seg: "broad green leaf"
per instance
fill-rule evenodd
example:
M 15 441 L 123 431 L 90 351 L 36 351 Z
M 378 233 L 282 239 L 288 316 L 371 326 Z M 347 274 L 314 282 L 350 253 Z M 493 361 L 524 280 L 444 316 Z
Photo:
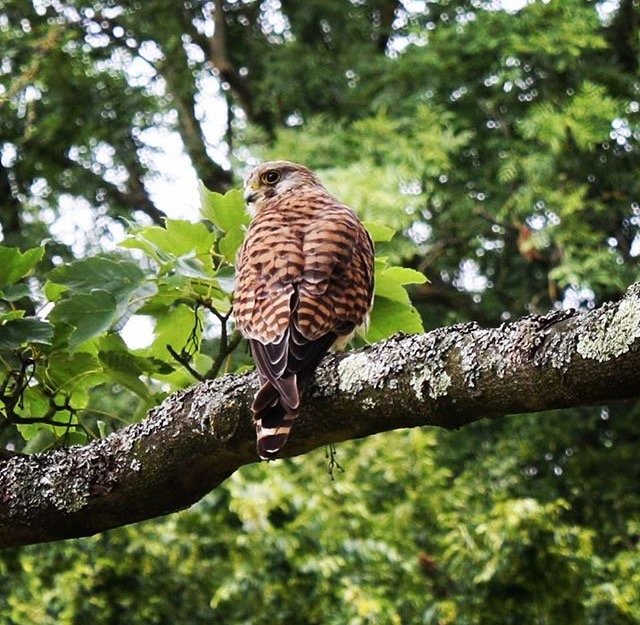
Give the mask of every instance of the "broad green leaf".
M 41 387 L 36 386 L 32 386 L 27 388 L 23 396 L 22 401 L 23 406 L 21 414 L 33 417 L 43 416 L 49 407 L 49 398 L 44 395 Z
M 241 190 L 237 189 L 232 189 L 223 195 L 209 190 L 200 181 L 201 213 L 202 217 L 211 221 L 223 232 L 229 232 L 233 229 L 248 225 L 250 221 L 250 217 L 245 208 Z
M 386 267 L 386 258 L 376 259 L 375 286 L 375 291 L 376 295 L 410 306 L 410 299 L 407 291 L 403 285 L 408 284 L 418 284 L 426 282 L 426 277 L 421 273 L 412 269 L 394 266 L 390 267 Z
M 23 318 L 25 314 L 25 310 L 11 310 L 0 313 L 0 322 L 6 322 L 14 320 Z
M 215 273 L 208 258 L 206 263 L 203 263 L 201 259 L 191 254 L 179 258 L 175 266 L 176 272 L 178 274 L 185 277 L 203 280 L 211 280 Z
M 49 359 L 47 366 L 47 376 L 53 389 L 57 393 L 69 394 L 86 390 L 103 382 L 107 379 L 102 364 L 95 355 L 84 352 L 69 353 L 63 352 L 55 352 Z
M 70 348 L 75 348 L 83 342 L 108 330 L 120 315 L 116 300 L 112 294 L 103 290 L 96 290 L 90 293 L 80 293 L 58 303 L 50 313 L 49 318 L 54 324 L 63 323 L 75 328 L 68 338 Z
M 173 367 L 164 361 L 156 358 L 140 356 L 131 352 L 120 335 L 116 333 L 109 333 L 97 339 L 97 345 L 99 352 L 126 352 L 128 358 L 132 358 L 131 369 L 136 375 L 147 374 L 158 372 L 167 374 L 173 372 Z
M 65 433 L 62 439 L 65 447 L 68 447 L 76 445 L 85 445 L 89 439 L 83 430 L 74 429 Z
M 235 263 L 236 255 L 238 250 L 242 244 L 244 239 L 245 233 L 241 226 L 235 226 L 225 233 L 225 236 L 219 241 L 218 248 L 220 252 L 228 262 L 232 264 Z
M 53 328 L 48 322 L 32 317 L 11 320 L 0 326 L 0 348 L 5 349 L 16 349 L 29 343 L 36 343 L 51 344 L 53 337 Z
M 143 398 L 149 397 L 149 389 L 138 377 L 144 373 L 139 365 L 137 358 L 125 349 L 119 349 L 121 350 L 99 351 L 98 356 L 106 371 L 112 380 L 121 384 Z
M 426 276 L 420 272 L 414 269 L 396 266 L 395 266 L 384 269 L 383 274 L 403 285 L 410 284 L 424 284 L 427 280 Z
M 188 370 L 177 362 L 176 367 L 172 373 L 162 376 L 162 381 L 171 385 L 175 389 L 184 388 L 195 382 L 194 378 Z M 210 367 L 212 362 L 212 358 L 202 353 L 195 353 L 189 366 L 201 373 L 205 373 Z
M 128 239 L 122 243 L 122 247 L 139 247 L 145 251 L 156 250 L 173 257 L 182 256 L 194 252 L 203 262 L 207 261 L 214 243 L 215 237 L 202 222 L 195 223 L 184 220 L 166 219 L 164 226 L 151 226 L 133 230 L 133 244 L 127 244 Z M 142 246 L 135 244 L 142 241 Z
M 365 221 L 363 224 L 370 235 L 374 243 L 383 242 L 387 242 L 391 240 L 395 234 L 395 230 L 392 228 L 379 222 L 371 221 Z
M 0 292 L 0 299 L 11 302 L 16 301 L 24 297 L 29 296 L 30 292 L 29 284 L 24 283 L 13 285 L 8 285 L 3 288 Z
M 41 424 L 27 425 L 19 426 L 21 432 L 28 440 L 23 450 L 23 453 L 30 454 L 42 452 L 52 447 L 57 442 L 58 438 L 52 428 Z M 37 428 L 37 432 L 33 435 L 33 428 Z
M 168 256 L 164 253 L 160 251 L 156 245 L 151 243 L 140 235 L 146 228 L 144 229 L 134 230 L 130 231 L 129 236 L 118 244 L 120 248 L 131 249 L 137 249 L 142 251 L 145 255 L 159 263 L 167 262 Z M 160 228 L 156 226 L 151 226 L 154 228 Z
M 50 302 L 55 302 L 59 300 L 62 295 L 66 290 L 66 288 L 64 285 L 51 282 L 48 279 L 44 286 L 44 293 L 47 298 Z
M 404 286 L 399 282 L 388 275 L 383 270 L 375 275 L 375 292 L 376 296 L 381 297 L 398 302 L 407 306 L 411 305 L 408 293 Z
M 42 259 L 44 252 L 44 247 L 33 248 L 28 250 L 23 253 L 17 248 L 0 246 L 0 288 L 13 284 L 27 275 L 36 264 Z
M 395 301 L 382 297 L 376 297 L 371 315 L 367 336 L 368 342 L 376 342 L 399 332 L 411 334 L 423 332 L 423 325 L 420 316 L 414 307 L 405 305 Z
M 227 266 L 220 268 L 216 275 L 216 281 L 218 285 L 224 292 L 229 293 L 233 292 L 235 285 L 235 268 L 231 266 Z
M 146 302 L 154 296 L 158 292 L 158 288 L 156 284 L 152 282 L 144 282 L 132 292 L 128 293 L 128 299 L 125 300 L 121 299 L 118 303 L 118 318 L 113 327 L 114 331 L 120 331 L 126 324 L 131 317 L 133 315 L 146 304 Z M 124 297 L 124 293 L 120 294 Z
M 154 332 L 154 341 L 150 347 L 135 352 L 138 355 L 156 357 L 166 361 L 172 361 L 166 346 L 170 344 L 172 348 L 178 352 L 186 345 L 188 341 L 195 324 L 194 315 L 194 311 L 184 304 L 180 304 L 156 316 L 156 324 Z
M 90 292 L 97 289 L 109 292 L 119 301 L 125 299 L 146 279 L 146 275 L 139 266 L 131 260 L 102 256 L 97 256 L 77 261 L 55 269 L 49 273 L 48 279 L 50 283 L 62 285 L 74 293 L 83 292 Z

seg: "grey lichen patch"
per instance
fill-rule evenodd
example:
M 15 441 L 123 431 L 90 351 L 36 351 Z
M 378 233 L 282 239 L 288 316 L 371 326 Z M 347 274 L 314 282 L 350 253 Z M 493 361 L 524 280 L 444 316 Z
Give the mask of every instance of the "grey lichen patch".
M 50 505 L 59 511 L 74 512 L 83 508 L 90 498 L 89 475 L 93 472 L 88 454 L 77 453 L 78 448 L 71 448 L 70 450 L 49 452 L 46 463 L 41 462 L 38 456 L 14 458 L 2 475 L 11 477 L 0 485 L 4 501 L 9 505 L 14 514 L 20 516 L 23 510 L 28 510 Z
M 151 410 L 148 417 L 142 421 L 120 431 L 127 436 L 118 437 L 124 440 L 129 440 L 132 445 L 144 438 L 151 437 L 155 437 L 160 433 L 170 427 L 177 418 L 178 420 L 185 410 L 189 410 L 191 400 L 193 393 L 193 387 L 175 394 L 164 400 L 163 403 Z
M 187 419 L 194 434 L 212 435 L 217 441 L 224 442 L 230 439 L 238 429 L 239 415 L 245 405 L 244 398 L 247 386 L 253 387 L 248 376 L 229 376 L 225 378 L 208 381 L 196 387 L 189 408 Z
M 556 333 L 551 335 L 546 338 L 544 345 L 535 355 L 533 360 L 533 364 L 538 367 L 550 366 L 555 369 L 566 372 L 570 364 L 575 353 L 575 347 L 578 337 L 574 331 Z
M 362 406 L 363 410 L 370 410 L 376 407 L 376 403 L 374 399 L 371 397 L 367 397 L 362 400 Z
M 89 481 L 87 479 L 87 466 L 72 466 L 83 463 L 69 463 L 51 464 L 39 481 L 42 497 L 53 505 L 57 510 L 72 512 L 78 511 L 86 505 L 90 495 Z
M 579 338 L 576 349 L 583 358 L 604 362 L 625 354 L 640 337 L 640 301 L 632 297 L 628 297 L 615 306 L 608 308 L 603 307 L 598 315 L 594 317 L 593 321 Z
M 524 367 L 534 366 L 539 367 L 548 365 L 564 371 L 570 363 L 575 343 L 575 333 L 568 331 L 555 332 L 559 324 L 567 322 L 576 315 L 575 311 L 555 311 L 543 316 L 527 316 L 514 323 L 504 324 L 497 328 L 477 331 L 471 341 L 466 341 L 460 348 L 461 367 L 465 377 L 465 383 L 470 390 L 476 388 L 483 373 L 502 379 Z
M 404 337 L 398 334 L 364 351 L 354 353 L 340 359 L 336 365 L 338 382 L 336 390 L 353 395 L 367 388 L 379 389 L 384 388 L 397 388 L 397 381 L 394 376 L 404 368 L 414 354 L 414 337 Z
M 356 353 L 346 357 L 339 362 L 337 367 L 338 377 L 338 386 L 340 391 L 351 394 L 355 394 L 369 386 L 377 388 L 387 371 L 384 364 L 370 359 L 366 353 Z
M 414 371 L 410 379 L 410 383 L 418 400 L 422 401 L 425 398 L 423 392 L 426 384 L 428 390 L 428 395 L 433 399 L 437 399 L 446 395 L 451 383 L 451 378 L 445 370 L 439 367 L 433 367 L 428 363 L 420 370 Z
M 475 389 L 479 382 L 480 377 L 483 371 L 494 370 L 499 377 L 503 376 L 507 366 L 505 358 L 495 347 L 497 331 L 493 330 L 477 330 L 474 334 L 473 339 L 468 339 L 462 342 L 459 349 L 460 363 L 466 387 L 470 389 Z

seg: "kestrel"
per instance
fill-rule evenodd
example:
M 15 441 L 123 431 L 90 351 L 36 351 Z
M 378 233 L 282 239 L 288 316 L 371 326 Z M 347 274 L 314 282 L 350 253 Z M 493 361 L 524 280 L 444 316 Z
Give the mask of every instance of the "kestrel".
M 246 179 L 245 198 L 252 220 L 244 243 L 238 254 L 236 287 L 233 308 L 236 326 L 249 341 L 261 384 L 252 405 L 257 435 L 257 450 L 262 459 L 274 458 L 285 444 L 298 413 L 302 384 L 313 372 L 326 352 L 340 339 L 345 342 L 367 319 L 373 296 L 374 251 L 371 239 L 354 212 L 334 198 L 324 187 L 315 174 L 304 166 L 285 161 L 272 161 L 256 167 Z

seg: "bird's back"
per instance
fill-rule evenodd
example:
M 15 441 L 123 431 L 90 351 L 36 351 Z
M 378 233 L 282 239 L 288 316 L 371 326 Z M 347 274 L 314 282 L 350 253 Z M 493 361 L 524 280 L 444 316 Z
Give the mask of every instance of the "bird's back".
M 338 202 L 319 186 L 282 194 L 254 218 L 238 257 L 234 315 L 238 329 L 249 339 L 262 384 L 253 405 L 258 435 L 258 449 L 262 457 L 271 458 L 283 446 L 298 411 L 300 386 L 317 366 L 322 357 L 339 336 L 346 336 L 365 321 L 371 301 L 373 286 L 373 246 L 364 228 L 352 211 Z

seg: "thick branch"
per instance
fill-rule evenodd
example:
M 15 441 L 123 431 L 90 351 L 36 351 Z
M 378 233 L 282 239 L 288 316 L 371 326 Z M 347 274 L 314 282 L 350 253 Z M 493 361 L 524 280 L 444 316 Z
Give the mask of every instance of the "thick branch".
M 630 288 L 622 301 L 589 312 L 559 311 L 540 317 L 527 317 L 494 329 L 482 329 L 473 323 L 438 329 L 424 335 L 397 337 L 359 351 L 325 358 L 304 398 L 301 414 L 283 456 L 303 454 L 319 446 L 398 428 L 431 425 L 454 429 L 481 418 L 591 404 L 640 396 L 640 283 Z M 249 407 L 256 388 L 256 374 L 208 380 L 170 397 L 143 421 L 89 445 L 27 457 L 0 458 L 0 547 L 7 547 L 89 534 L 188 507 L 243 465 L 258 461 Z

